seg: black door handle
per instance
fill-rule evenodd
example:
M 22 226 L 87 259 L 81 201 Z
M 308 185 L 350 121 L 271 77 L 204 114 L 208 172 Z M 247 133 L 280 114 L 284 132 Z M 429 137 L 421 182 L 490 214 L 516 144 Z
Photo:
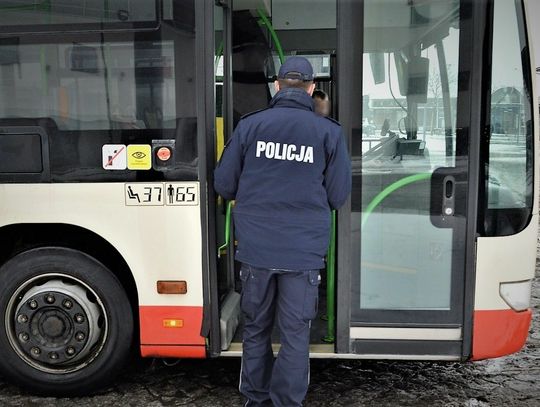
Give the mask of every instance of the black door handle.
M 444 217 L 449 216 L 453 216 L 455 211 L 455 178 L 451 175 L 446 175 L 443 180 L 443 189 L 442 200 L 443 198 L 442 207 L 442 216 Z

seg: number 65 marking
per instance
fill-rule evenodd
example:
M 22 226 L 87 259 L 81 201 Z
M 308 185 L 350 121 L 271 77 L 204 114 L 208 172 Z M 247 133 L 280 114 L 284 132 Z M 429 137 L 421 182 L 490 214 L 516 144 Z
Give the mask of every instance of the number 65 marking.
M 176 202 L 180 203 L 183 202 L 187 203 L 191 203 L 195 202 L 196 196 L 195 191 L 195 187 L 193 186 L 178 186 L 176 189 Z

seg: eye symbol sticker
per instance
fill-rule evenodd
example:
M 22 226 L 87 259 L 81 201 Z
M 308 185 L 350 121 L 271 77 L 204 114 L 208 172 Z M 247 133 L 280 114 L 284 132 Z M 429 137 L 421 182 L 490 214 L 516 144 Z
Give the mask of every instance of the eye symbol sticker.
M 132 156 L 133 157 L 136 159 L 142 159 L 147 156 L 146 155 L 146 154 L 140 151 L 137 151 L 133 153 Z
M 152 168 L 151 151 L 151 145 L 144 145 L 127 145 L 127 168 L 130 170 L 148 170 Z

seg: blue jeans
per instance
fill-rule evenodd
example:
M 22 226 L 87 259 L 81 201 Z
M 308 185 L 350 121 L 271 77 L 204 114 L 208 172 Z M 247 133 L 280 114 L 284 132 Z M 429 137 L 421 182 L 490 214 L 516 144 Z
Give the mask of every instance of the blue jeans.
M 285 407 L 301 406 L 307 392 L 309 381 L 309 345 L 311 321 L 316 317 L 318 309 L 318 286 L 320 282 L 319 270 L 283 270 L 258 268 L 243 263 L 240 274 L 243 286 L 241 304 L 245 322 L 243 336 L 243 353 L 239 391 L 248 399 L 246 406 L 266 406 Z M 271 344 L 271 336 L 275 315 L 279 326 L 281 347 L 274 362 Z

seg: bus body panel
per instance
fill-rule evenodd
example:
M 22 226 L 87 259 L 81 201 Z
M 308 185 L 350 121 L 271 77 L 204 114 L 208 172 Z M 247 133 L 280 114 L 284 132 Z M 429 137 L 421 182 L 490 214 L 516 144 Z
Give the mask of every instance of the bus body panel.
M 476 290 L 475 297 L 475 310 L 505 310 L 510 308 L 499 293 L 500 283 L 506 282 L 530 280 L 534 278 L 538 227 L 538 215 L 534 213 L 528 226 L 520 233 L 513 235 L 501 237 L 493 237 L 477 238 Z
M 512 310 L 479 310 L 474 312 L 472 360 L 479 360 L 498 357 L 517 352 L 523 347 L 526 341 L 533 311 L 529 309 L 525 311 L 519 312 Z
M 0 205 L 3 209 L 0 227 L 25 223 L 67 224 L 81 227 L 97 234 L 116 248 L 131 270 L 137 288 L 140 319 L 140 336 L 142 345 L 197 345 L 204 351 L 205 339 L 200 336 L 203 303 L 202 282 L 202 247 L 200 205 L 186 206 L 125 206 L 125 185 L 121 183 L 80 184 L 0 184 Z M 183 280 L 187 282 L 187 294 L 158 295 L 156 284 L 158 280 Z M 166 327 L 164 319 L 181 321 L 180 326 Z M 156 348 L 142 353 L 156 355 Z M 171 349 L 164 349 L 164 356 L 170 353 Z M 193 354 L 192 350 L 185 348 L 186 354 Z M 205 356 L 199 349 L 195 354 Z M 147 185 L 162 185 L 161 182 Z M 41 209 L 36 211 L 36 204 Z
M 524 230 L 515 235 L 500 237 L 481 237 L 477 239 L 476 274 L 476 284 L 473 329 L 473 350 L 472 359 L 477 360 L 501 356 L 519 351 L 526 342 L 532 315 L 531 309 L 519 312 L 513 311 L 500 295 L 500 283 L 532 280 L 535 275 L 539 213 L 538 191 L 540 187 L 540 167 L 534 162 L 533 207 L 530 222 Z M 532 100 L 533 126 L 534 131 L 533 144 L 534 158 L 540 157 L 538 111 L 538 94 L 536 86 L 534 49 L 529 45 L 530 62 Z M 529 27 L 533 20 L 528 8 L 530 0 L 524 0 L 526 23 Z M 533 44 L 532 30 L 528 29 L 528 44 Z
M 146 357 L 179 358 L 202 358 L 206 357 L 206 345 L 205 338 L 201 336 L 201 327 L 203 316 L 203 306 L 139 306 L 141 356 Z M 166 328 L 164 321 L 172 319 L 181 322 L 178 326 Z

